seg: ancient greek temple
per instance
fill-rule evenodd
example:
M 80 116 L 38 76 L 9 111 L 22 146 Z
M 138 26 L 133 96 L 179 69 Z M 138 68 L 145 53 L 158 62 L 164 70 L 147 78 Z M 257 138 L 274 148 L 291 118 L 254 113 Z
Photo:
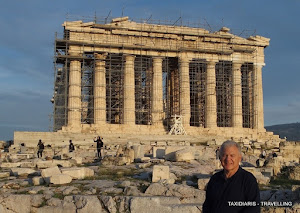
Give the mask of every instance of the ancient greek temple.
M 58 34 L 55 40 L 55 82 L 54 95 L 52 100 L 54 107 L 54 131 L 64 132 L 91 133 L 116 133 L 164 135 L 169 133 L 176 118 L 184 134 L 190 135 L 229 135 L 236 134 L 250 137 L 256 134 L 265 133 L 264 124 L 262 76 L 262 69 L 264 65 L 264 48 L 269 45 L 269 39 L 257 35 L 246 38 L 240 37 L 231 33 L 229 28 L 223 27 L 219 31 L 213 32 L 200 28 L 181 26 L 132 22 L 128 17 L 120 17 L 102 23 L 96 22 L 68 21 L 63 24 L 64 30 L 63 36 Z

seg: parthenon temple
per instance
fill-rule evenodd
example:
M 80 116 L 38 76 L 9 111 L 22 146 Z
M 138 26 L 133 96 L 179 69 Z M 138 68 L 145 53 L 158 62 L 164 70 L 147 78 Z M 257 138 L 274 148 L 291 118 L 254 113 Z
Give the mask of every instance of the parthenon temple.
M 127 17 L 120 17 L 107 22 L 100 23 L 96 22 L 68 21 L 63 23 L 64 33 L 56 36 L 54 61 L 55 73 L 54 95 L 52 100 L 54 108 L 54 131 L 62 133 L 126 134 L 161 135 L 172 134 L 171 127 L 180 129 L 180 133 L 189 135 L 226 136 L 246 137 L 256 139 L 270 135 L 264 128 L 262 69 L 264 65 L 264 50 L 269 44 L 270 39 L 256 35 L 245 38 L 232 34 L 229 28 L 223 26 L 219 31 L 213 32 L 201 28 L 160 24 L 140 23 L 132 21 Z M 177 119 L 178 126 L 174 127 Z

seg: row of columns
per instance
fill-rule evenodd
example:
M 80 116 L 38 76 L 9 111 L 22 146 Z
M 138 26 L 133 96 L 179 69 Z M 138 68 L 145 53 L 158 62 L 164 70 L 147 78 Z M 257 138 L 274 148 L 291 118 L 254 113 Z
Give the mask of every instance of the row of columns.
M 78 127 L 81 123 L 81 65 L 79 60 L 74 60 L 70 62 L 69 85 L 68 116 L 68 126 L 73 127 Z M 106 124 L 106 93 L 105 62 L 106 54 L 95 54 L 96 61 L 95 66 L 94 97 L 94 124 L 98 126 Z M 135 125 L 135 90 L 134 65 L 135 55 L 125 55 L 124 82 L 124 124 L 131 125 Z M 205 128 L 213 128 L 217 127 L 216 81 L 216 71 L 215 69 L 217 61 L 208 61 L 206 75 L 206 94 L 205 117 Z M 152 110 L 152 125 L 159 125 L 162 123 L 163 103 L 162 68 L 163 57 L 153 57 L 153 71 L 152 96 L 151 104 Z M 189 126 L 191 112 L 190 109 L 190 91 L 189 68 L 189 59 L 184 57 L 179 57 L 180 99 L 180 111 L 183 118 L 183 122 L 184 126 Z M 232 97 L 232 127 L 243 128 L 242 105 L 241 70 L 242 62 L 233 62 L 232 71 L 232 80 L 233 84 Z M 253 89 L 254 99 L 254 125 L 254 129 L 261 129 L 264 127 L 263 110 L 262 75 L 262 65 L 254 65 L 253 85 L 255 85 Z

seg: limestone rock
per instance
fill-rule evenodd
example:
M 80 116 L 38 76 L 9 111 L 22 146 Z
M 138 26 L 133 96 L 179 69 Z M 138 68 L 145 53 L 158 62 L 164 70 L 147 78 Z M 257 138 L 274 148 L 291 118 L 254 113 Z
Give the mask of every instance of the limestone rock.
M 79 189 L 78 188 L 73 186 L 68 186 L 70 187 L 67 187 L 62 191 L 63 195 L 75 194 L 79 192 Z
M 17 213 L 30 213 L 31 211 L 31 195 L 12 195 L 12 194 L 7 197 L 1 203 L 5 209 L 8 209 L 12 211 L 10 212 Z M 19 205 L 16 205 L 17 204 Z
M 28 168 L 11 168 L 11 174 L 15 176 L 19 176 L 26 177 L 31 174 L 34 174 L 36 171 L 32 169 Z
M 113 198 L 110 196 L 101 196 L 100 198 L 106 209 L 111 213 L 115 213 L 119 212 L 117 210 L 117 205 Z
M 147 213 L 151 212 L 168 213 L 174 213 L 171 206 L 177 205 L 181 203 L 180 202 L 179 198 L 173 197 L 133 197 L 130 203 L 130 207 L 131 213 Z
M 162 196 L 160 195 L 165 195 L 165 194 L 167 190 L 167 188 L 161 184 L 159 183 L 151 183 L 153 184 L 149 184 L 151 185 L 146 189 L 145 194 L 153 195 Z
M 31 206 L 35 207 L 39 207 L 43 202 L 44 200 L 43 195 L 33 195 L 35 196 L 31 196 Z
M 158 182 L 160 180 L 165 179 L 169 179 L 170 177 L 170 175 L 169 166 L 165 166 L 155 165 L 153 166 L 152 181 L 153 182 Z
M 292 168 L 289 174 L 289 178 L 293 180 L 300 180 L 300 166 L 294 166 L 296 167 Z
M 94 176 L 94 170 L 84 167 L 75 167 L 70 168 L 62 168 L 61 170 L 62 174 L 66 174 L 70 176 L 74 179 L 84 179 L 86 177 Z
M 47 200 L 47 205 L 50 206 L 62 206 L 62 200 L 61 200 L 57 198 L 51 198 Z
M 98 213 L 105 212 L 103 209 L 101 204 L 97 196 L 75 196 L 74 200 L 77 208 L 77 213 L 87 213 L 85 212 L 94 213 Z
M 136 186 L 129 186 L 124 189 L 124 194 L 128 196 L 139 196 L 141 193 Z
M 55 184 L 66 184 L 71 182 L 72 181 L 72 177 L 68 175 L 64 174 L 56 174 L 58 175 L 54 175 L 50 177 L 50 183 Z
M 198 189 L 202 190 L 206 190 L 207 185 L 210 179 L 211 178 L 205 178 L 201 179 L 198 179 Z
M 195 159 L 195 157 L 193 148 L 189 147 L 190 148 L 186 148 L 182 150 L 177 151 L 175 154 L 175 160 L 178 162 L 182 161 L 184 162 L 188 162 Z
M 49 168 L 46 169 L 43 169 L 41 172 L 42 177 L 45 178 L 50 177 L 54 175 L 58 175 L 62 173 L 61 172 L 57 166 Z
M 1 164 L 1 168 L 12 168 L 19 167 L 21 164 L 21 162 L 11 163 L 13 162 L 2 162 Z
M 0 178 L 5 178 L 10 176 L 10 172 L 0 172 Z
M 32 184 L 35 185 L 35 186 L 44 184 L 45 182 L 43 178 L 44 177 L 39 176 L 41 177 L 33 177 L 32 180 Z

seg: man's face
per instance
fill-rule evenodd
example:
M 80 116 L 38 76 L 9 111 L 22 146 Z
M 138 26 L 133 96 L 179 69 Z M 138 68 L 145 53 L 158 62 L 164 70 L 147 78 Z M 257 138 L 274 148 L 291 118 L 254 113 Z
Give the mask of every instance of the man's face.
M 237 147 L 235 146 L 228 146 L 224 151 L 222 156 L 220 156 L 221 163 L 225 171 L 233 171 L 237 170 L 241 161 L 242 156 L 240 154 Z

